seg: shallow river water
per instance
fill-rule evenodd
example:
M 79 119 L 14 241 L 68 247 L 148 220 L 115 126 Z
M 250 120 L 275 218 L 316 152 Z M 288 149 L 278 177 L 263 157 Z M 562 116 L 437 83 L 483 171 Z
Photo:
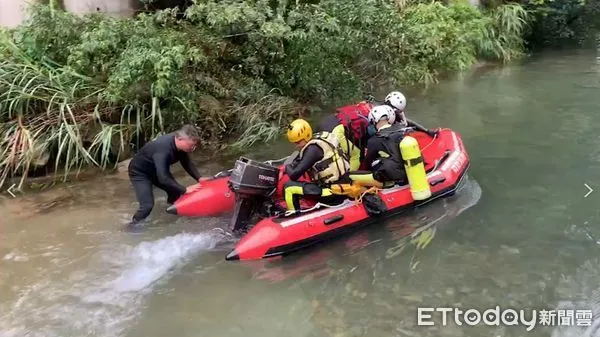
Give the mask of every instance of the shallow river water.
M 151 225 L 137 233 L 121 230 L 136 207 L 127 178 L 121 174 L 56 188 L 51 191 L 4 200 L 0 207 L 0 337 L 38 337 L 95 336 L 106 337 L 195 336 L 220 337 L 247 336 L 276 337 L 367 336 L 600 336 L 596 316 L 600 316 L 600 139 L 596 134 L 600 119 L 600 56 L 594 51 L 574 51 L 541 55 L 501 69 L 480 69 L 443 82 L 425 92 L 410 91 L 408 114 L 428 127 L 451 127 L 461 134 L 472 159 L 468 182 L 454 197 L 440 201 L 404 217 L 386 221 L 346 237 L 276 261 L 227 262 L 223 259 L 235 243 L 225 230 L 226 219 L 187 219 L 165 214 L 165 196 L 159 191 Z M 527 320 L 539 310 L 555 310 L 554 327 L 538 319 L 532 331 L 520 320 L 513 326 L 508 315 L 496 325 L 466 325 L 461 315 L 459 325 L 450 314 L 444 326 L 439 313 L 433 315 L 434 326 L 418 326 L 417 313 L 419 306 L 485 310 L 495 308 L 522 310 Z M 254 158 L 282 157 L 292 149 L 283 144 L 253 153 Z M 230 158 L 201 166 L 205 175 L 232 165 Z M 592 310 L 591 326 L 583 326 L 583 310 Z M 561 313 L 574 314 L 571 323 L 558 317 Z M 585 184 L 596 190 L 588 195 Z M 180 179 L 191 184 L 189 176 Z

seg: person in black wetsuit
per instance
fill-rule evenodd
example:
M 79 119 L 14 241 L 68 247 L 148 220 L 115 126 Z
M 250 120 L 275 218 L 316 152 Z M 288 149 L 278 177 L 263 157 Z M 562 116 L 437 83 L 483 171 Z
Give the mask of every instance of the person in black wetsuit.
M 167 203 L 172 204 L 182 195 L 200 188 L 199 184 L 188 186 L 187 188 L 179 184 L 173 177 L 170 171 L 170 166 L 178 161 L 189 175 L 199 182 L 203 179 L 189 157 L 189 153 L 194 151 L 199 141 L 198 131 L 192 125 L 185 125 L 178 131 L 161 136 L 143 146 L 135 155 L 130 162 L 128 169 L 129 177 L 134 189 L 139 204 L 139 208 L 132 218 L 131 225 L 136 224 L 148 217 L 154 205 L 153 185 L 167 192 Z
M 336 195 L 328 188 L 331 184 L 348 181 L 347 175 L 350 165 L 339 145 L 337 135 L 326 132 L 318 133 L 313 136 L 310 124 L 302 119 L 296 119 L 289 125 L 287 134 L 288 140 L 296 145 L 300 152 L 294 162 L 285 167 L 285 172 L 291 180 L 284 184 L 284 197 L 289 211 L 299 211 L 299 204 L 301 196 L 311 196 L 317 198 L 321 202 L 329 204 L 336 204 L 345 200 L 344 196 Z M 312 182 L 297 182 L 305 173 L 309 173 Z
M 350 176 L 353 181 L 358 182 L 368 186 L 376 186 L 381 184 L 385 187 L 398 183 L 403 184 L 407 183 L 407 178 L 399 145 L 406 133 L 406 127 L 401 123 L 395 123 L 396 113 L 389 105 L 381 105 L 373 108 L 369 115 L 370 122 L 375 126 L 377 131 L 367 142 L 366 161 L 369 171 L 353 172 Z
M 413 127 L 419 131 L 425 132 L 432 137 L 436 136 L 439 130 L 430 130 L 415 122 L 405 117 L 405 110 L 407 102 L 406 98 L 401 92 L 397 91 L 391 91 L 385 98 L 384 103 L 394 109 L 395 115 L 393 124 L 399 124 L 404 127 Z
M 375 106 L 369 114 L 369 119 L 376 127 L 377 131 L 375 135 L 369 139 L 367 146 L 366 162 L 369 168 L 373 173 L 374 180 L 384 183 L 389 182 L 406 183 L 407 179 L 400 148 L 400 143 L 406 134 L 405 127 L 402 123 L 395 123 L 396 114 L 392 108 L 388 106 Z

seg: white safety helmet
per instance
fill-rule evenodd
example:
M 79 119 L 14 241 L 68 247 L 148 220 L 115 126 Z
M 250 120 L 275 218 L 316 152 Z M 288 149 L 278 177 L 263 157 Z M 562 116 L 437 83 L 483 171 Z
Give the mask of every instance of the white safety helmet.
M 403 112 L 406 107 L 407 102 L 405 97 L 401 92 L 397 91 L 393 91 L 388 94 L 385 98 L 385 103 L 388 104 L 394 108 Z
M 386 105 L 380 105 L 372 108 L 369 114 L 369 121 L 373 123 L 373 124 L 377 124 L 383 117 L 387 117 L 389 123 L 392 124 L 395 122 L 396 114 L 392 108 L 390 106 Z

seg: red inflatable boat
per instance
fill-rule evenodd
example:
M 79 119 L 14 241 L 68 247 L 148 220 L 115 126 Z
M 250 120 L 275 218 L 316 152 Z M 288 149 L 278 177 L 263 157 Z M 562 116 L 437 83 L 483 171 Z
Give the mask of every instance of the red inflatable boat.
M 225 260 L 251 260 L 283 255 L 340 235 L 344 232 L 408 211 L 442 197 L 452 195 L 459 186 L 466 174 L 470 161 L 459 134 L 449 129 L 443 129 L 433 138 L 423 132 L 416 131 L 409 134 L 418 141 L 424 160 L 428 179 L 432 193 L 429 199 L 414 201 L 408 185 L 391 187 L 376 192 L 387 207 L 387 212 L 378 216 L 370 216 L 364 206 L 349 199 L 337 206 L 319 205 L 314 209 L 298 215 L 288 216 L 281 214 L 262 217 L 241 239 L 227 256 Z M 221 172 L 212 179 L 203 183 L 205 187 L 196 193 L 184 196 L 168 210 L 173 214 L 200 216 L 212 216 L 233 211 L 233 228 L 249 226 L 250 213 L 265 214 L 265 210 L 261 208 L 259 201 L 267 198 L 273 201 L 272 205 L 286 205 L 282 201 L 282 186 L 288 178 L 282 172 L 283 162 L 270 162 L 262 163 L 243 158 L 236 162 L 234 169 Z M 310 207 L 316 204 L 307 202 L 303 207 Z
M 408 211 L 442 197 L 451 195 L 459 186 L 466 174 L 470 160 L 459 135 L 452 130 L 442 129 L 434 139 L 425 133 L 415 132 L 410 135 L 418 140 L 421 147 L 432 195 L 427 199 L 415 201 L 412 197 L 409 185 L 391 187 L 378 191 L 378 195 L 385 204 L 388 210 L 385 214 L 375 217 L 368 214 L 363 204 L 358 204 L 353 200 L 347 200 L 341 205 L 323 207 L 298 215 L 288 217 L 282 216 L 275 216 L 262 219 L 245 235 L 241 239 L 227 256 L 226 260 L 251 260 L 283 255 L 341 235 L 344 232 Z

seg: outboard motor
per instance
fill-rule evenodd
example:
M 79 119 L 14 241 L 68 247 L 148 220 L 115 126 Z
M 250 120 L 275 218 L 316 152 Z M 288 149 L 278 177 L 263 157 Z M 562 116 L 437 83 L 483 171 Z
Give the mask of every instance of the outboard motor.
M 265 163 L 242 157 L 236 161 L 229 180 L 230 189 L 236 194 L 236 202 L 231 223 L 234 232 L 245 229 L 248 226 L 254 212 L 259 208 L 270 201 L 271 196 L 276 192 L 279 180 L 279 168 Z

